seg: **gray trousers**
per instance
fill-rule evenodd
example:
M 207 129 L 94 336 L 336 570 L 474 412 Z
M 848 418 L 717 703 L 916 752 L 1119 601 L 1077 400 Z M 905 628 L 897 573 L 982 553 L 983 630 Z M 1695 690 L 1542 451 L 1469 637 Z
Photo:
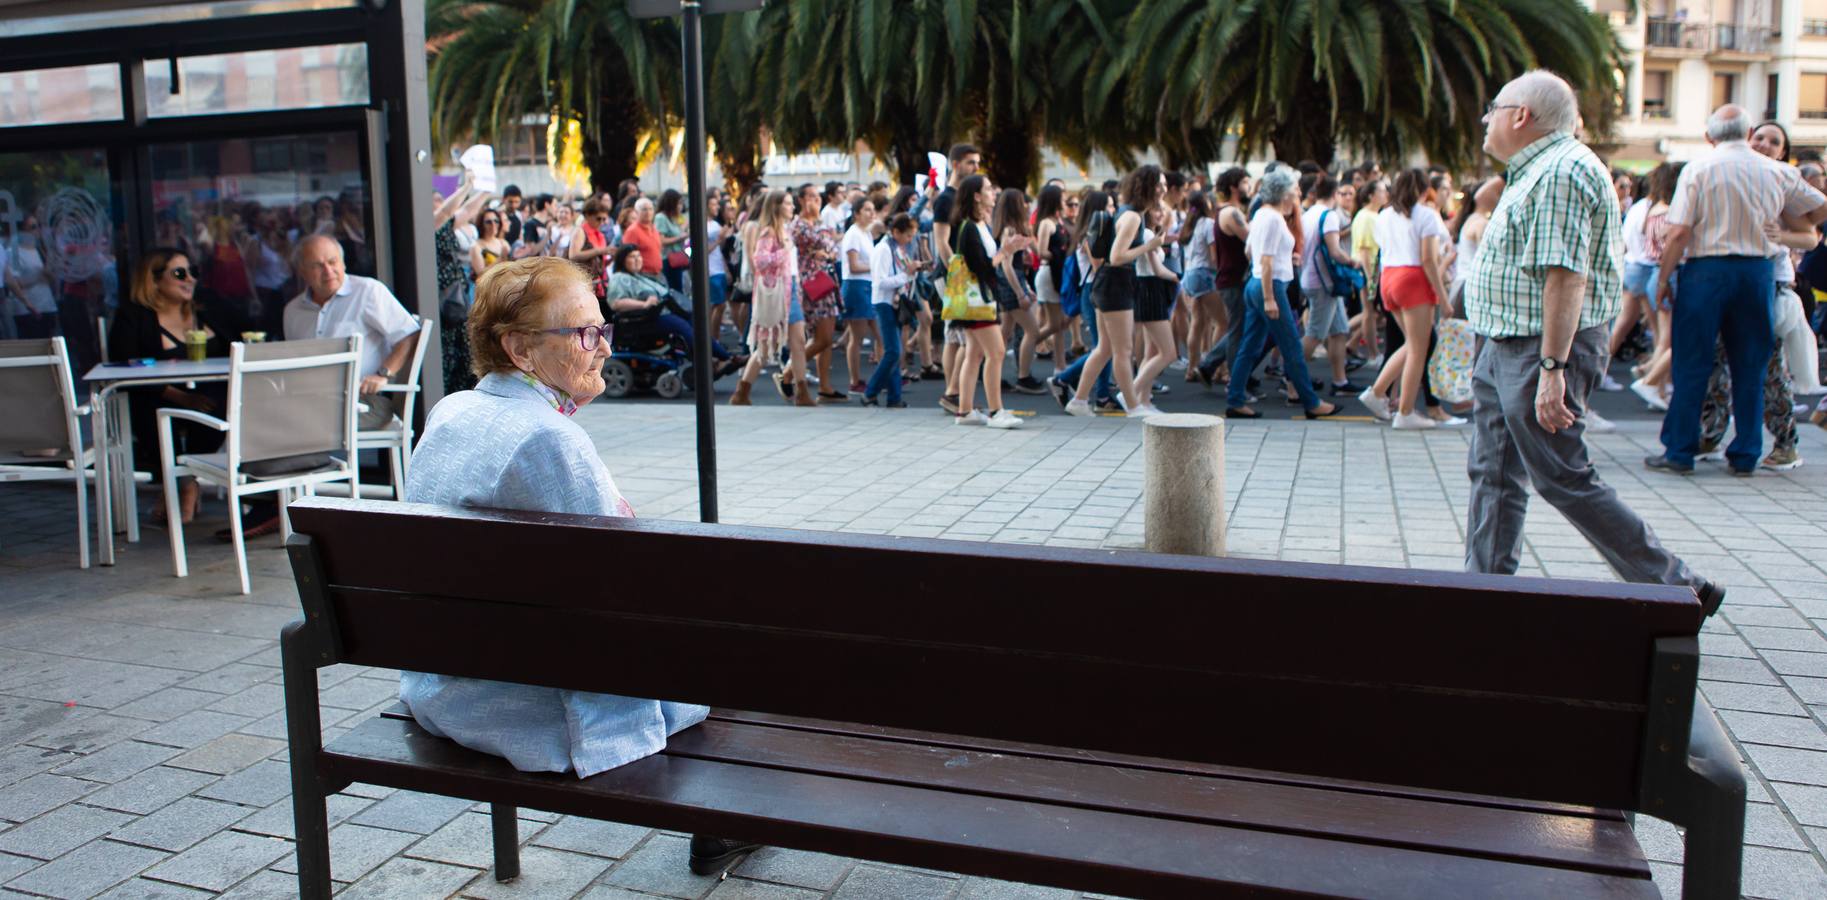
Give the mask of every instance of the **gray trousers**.
M 1519 338 L 1506 341 L 1482 340 L 1474 368 L 1474 428 L 1467 464 L 1471 484 L 1466 543 L 1467 571 L 1508 575 L 1517 571 L 1528 499 L 1525 476 L 1541 497 L 1559 510 L 1589 541 L 1619 576 L 1628 582 L 1697 585 L 1698 580 L 1681 560 L 1664 549 L 1650 528 L 1596 475 L 1583 440 L 1584 421 L 1551 435 L 1536 420 L 1535 399 L 1540 373 L 1540 338 Z M 1607 369 L 1609 329 L 1597 325 L 1576 334 L 1566 375 L 1569 406 L 1583 416 L 1589 395 Z

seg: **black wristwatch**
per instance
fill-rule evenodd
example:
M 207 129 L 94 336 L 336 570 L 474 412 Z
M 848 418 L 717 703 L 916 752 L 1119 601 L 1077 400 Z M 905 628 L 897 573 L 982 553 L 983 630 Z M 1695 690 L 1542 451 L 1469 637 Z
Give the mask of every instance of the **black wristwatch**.
M 1540 361 L 1540 368 L 1544 371 L 1557 371 L 1566 369 L 1569 363 L 1564 360 L 1558 360 L 1544 356 Z

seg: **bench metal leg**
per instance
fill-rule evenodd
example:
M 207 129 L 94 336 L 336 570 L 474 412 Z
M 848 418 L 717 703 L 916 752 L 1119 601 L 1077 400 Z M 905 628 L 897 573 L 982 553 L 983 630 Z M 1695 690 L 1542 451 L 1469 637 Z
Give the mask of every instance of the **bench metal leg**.
M 490 808 L 495 864 L 495 879 L 499 882 L 506 882 L 518 877 L 520 873 L 518 846 L 517 807 L 492 802 Z
M 1734 749 L 1708 703 L 1696 697 L 1688 754 L 1688 768 L 1691 776 L 1678 823 L 1687 828 L 1682 896 L 1688 900 L 1710 900 L 1714 898 L 1736 898 L 1740 894 L 1746 795 L 1745 776 Z
M 326 800 L 326 788 L 315 772 L 316 757 L 321 750 L 321 723 L 318 705 L 318 677 L 304 647 L 304 622 L 293 622 L 282 630 L 281 643 L 298 870 L 298 883 L 301 900 L 329 900 L 332 890 Z

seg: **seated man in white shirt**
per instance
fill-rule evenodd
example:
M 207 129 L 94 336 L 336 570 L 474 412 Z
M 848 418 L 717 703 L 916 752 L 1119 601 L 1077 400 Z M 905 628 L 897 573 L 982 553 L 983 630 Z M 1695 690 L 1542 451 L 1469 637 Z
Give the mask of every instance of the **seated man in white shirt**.
M 296 253 L 296 270 L 307 289 L 285 306 L 283 322 L 286 340 L 295 340 L 362 335 L 360 395 L 368 410 L 360 413 L 358 425 L 363 431 L 384 428 L 394 417 L 393 397 L 378 392 L 409 362 L 418 338 L 419 322 L 382 283 L 369 277 L 345 274 L 343 253 L 336 239 L 316 234 L 299 243 Z

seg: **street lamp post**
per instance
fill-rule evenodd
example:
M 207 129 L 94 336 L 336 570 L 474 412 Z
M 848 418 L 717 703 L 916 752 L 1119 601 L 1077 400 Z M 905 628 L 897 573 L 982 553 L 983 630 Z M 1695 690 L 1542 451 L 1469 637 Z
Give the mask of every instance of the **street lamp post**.
M 717 474 L 711 346 L 715 336 L 709 332 L 708 253 L 716 251 L 707 244 L 705 148 L 702 42 L 702 16 L 761 10 L 766 0 L 628 0 L 628 12 L 636 18 L 655 18 L 682 15 L 686 171 L 690 226 L 690 276 L 693 302 L 692 315 L 695 334 L 692 369 L 696 419 L 700 520 L 709 524 L 717 521 Z

